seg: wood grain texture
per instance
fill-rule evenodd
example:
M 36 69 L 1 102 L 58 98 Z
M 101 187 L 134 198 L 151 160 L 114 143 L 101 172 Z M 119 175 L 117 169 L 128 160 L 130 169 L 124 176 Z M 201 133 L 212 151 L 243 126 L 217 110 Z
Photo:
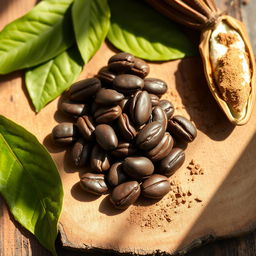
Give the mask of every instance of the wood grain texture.
M 30 234 L 17 224 L 10 216 L 7 209 L 2 200 L 0 200 L 0 255 L 6 256 L 21 255 L 32 255 L 47 256 L 49 255 Z M 239 238 L 212 244 L 198 250 L 189 254 L 190 256 L 203 255 L 255 255 L 255 234 L 248 235 L 243 239 Z M 57 102 L 55 101 L 48 106 L 39 116 L 34 115 L 30 109 L 22 114 L 14 111 L 8 112 L 8 117 L 18 121 L 28 129 L 36 134 L 41 141 L 44 141 L 45 134 L 50 132 L 50 126 L 46 131 L 37 133 L 41 125 L 46 125 L 50 121 L 52 127 L 56 122 L 53 118 L 53 112 L 56 108 Z M 16 73 L 6 76 L 0 78 L 1 80 L 0 94 L 2 95 L 2 101 L 6 103 L 12 102 L 15 111 L 22 106 L 27 106 L 28 104 L 24 90 L 24 85 L 21 79 L 21 73 Z M 0 0 L 0 30 L 3 25 L 24 13 L 34 5 L 35 1 L 11 0 L 12 1 Z M 182 70 L 189 70 L 191 66 L 200 66 L 199 61 L 190 60 L 186 60 L 181 62 L 175 62 L 170 65 L 152 65 L 152 73 L 157 75 L 170 72 L 170 75 L 166 75 L 167 81 L 175 81 L 175 77 L 171 74 L 178 66 Z M 105 48 L 102 48 L 101 52 L 96 56 L 94 61 L 97 65 L 89 64 L 86 69 L 82 77 L 94 75 L 92 70 L 97 70 L 107 59 L 112 52 Z M 178 92 L 184 96 L 181 100 L 187 106 L 195 104 L 194 98 L 188 100 L 189 95 L 182 88 L 183 85 L 190 86 L 192 84 L 186 81 L 192 77 L 179 72 L 175 75 L 180 76 L 180 82 L 183 78 L 183 84 L 180 84 Z M 67 255 L 71 256 L 82 255 L 107 255 L 107 252 L 91 252 L 87 253 L 77 252 L 73 252 L 63 249 L 58 243 L 58 249 L 59 255 Z M 211 213 L 211 205 L 195 221 L 194 226 L 202 225 L 208 218 Z M 70 189 L 78 178 L 77 174 L 69 174 L 64 177 L 69 177 L 67 183 Z M 245 151 L 251 152 L 255 141 L 253 138 L 253 143 L 245 147 Z M 192 78 L 196 81 L 200 82 L 203 78 L 196 73 Z M 242 157 L 244 162 L 248 159 L 247 152 Z M 226 184 L 224 183 L 220 189 L 219 194 L 225 189 Z M 214 198 L 215 202 L 221 196 L 217 194 Z M 228 183 L 236 180 L 228 179 L 224 182 Z M 210 99 L 210 106 L 214 106 L 214 102 Z M 242 175 L 234 169 L 235 175 Z M 57 161 L 57 153 L 52 153 Z M 29 122 L 26 118 L 28 113 L 30 115 Z M 2 102 L 1 108 L 2 110 L 4 105 Z M 115 255 L 112 251 L 109 255 Z M 209 204 L 214 204 L 211 200 Z M 185 239 L 189 239 L 189 234 Z M 216 136 L 214 132 L 211 135 Z M 224 122 L 221 116 L 222 123 Z M 238 132 L 237 137 L 240 137 Z M 191 230 L 194 230 L 192 225 Z M 224 218 L 229 216 L 222 216 Z M 216 119 L 216 122 L 220 120 Z M 207 129 L 211 129 L 209 126 Z
M 158 250 L 169 253 L 179 250 L 185 252 L 192 246 L 200 245 L 202 238 L 207 240 L 232 235 L 247 231 L 254 222 L 256 207 L 256 200 L 254 203 L 254 185 L 256 177 L 253 173 L 256 168 L 253 149 L 256 145 L 255 129 L 256 125 L 256 118 L 252 118 L 246 126 L 238 127 L 231 126 L 218 108 L 210 95 L 202 73 L 202 66 L 200 60 L 196 58 L 192 58 L 179 61 L 157 64 L 150 63 L 151 70 L 150 77 L 160 77 L 168 83 L 169 89 L 166 97 L 172 101 L 176 107 L 176 114 L 181 114 L 191 118 L 195 123 L 198 129 L 198 138 L 186 148 L 186 163 L 171 179 L 180 181 L 183 192 L 190 190 L 193 196 L 181 205 L 175 206 L 176 210 L 171 206 L 167 206 L 168 202 L 172 205 L 172 200 L 166 196 L 158 205 L 154 204 L 143 207 L 136 205 L 123 212 L 113 210 L 106 197 L 95 198 L 85 194 L 83 196 L 76 185 L 78 178 L 78 173 L 61 174 L 65 190 L 64 206 L 60 222 L 62 226 L 62 240 L 65 247 L 77 248 L 90 251 L 96 248 L 121 252 L 130 252 L 143 254 L 152 253 Z M 87 77 L 93 74 L 88 72 L 99 69 L 113 53 L 104 45 L 88 65 L 82 76 Z M 205 175 L 195 177 L 195 181 L 191 181 L 190 172 L 187 167 L 192 160 L 205 169 Z M 157 215 L 161 211 L 161 207 L 165 207 L 166 213 L 172 220 L 168 223 Z M 59 153 L 55 158 L 60 170 L 72 168 L 63 166 L 62 157 Z M 153 224 L 153 229 L 142 226 L 146 220 L 151 223 L 152 213 L 157 213 L 153 218 L 157 225 Z M 192 199 L 192 206 L 188 207 L 188 200 Z M 237 145 L 240 135 L 243 139 Z M 238 185 L 243 179 L 243 187 Z M 245 203 L 248 198 L 250 203 Z

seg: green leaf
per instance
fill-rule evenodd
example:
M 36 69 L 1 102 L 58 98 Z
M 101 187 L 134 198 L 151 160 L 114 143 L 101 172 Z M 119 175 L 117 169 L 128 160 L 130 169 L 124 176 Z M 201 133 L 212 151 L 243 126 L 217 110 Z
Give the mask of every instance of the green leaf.
M 56 255 L 55 248 L 55 241 L 57 234 L 57 224 L 62 206 L 63 192 L 61 180 L 57 169 L 52 159 L 47 151 L 38 141 L 36 137 L 20 126 L 0 115 L 0 146 L 1 150 L 0 155 L 0 192 L 5 199 L 14 218 L 22 225 L 36 236 L 41 244 Z
M 128 52 L 138 57 L 153 61 L 159 61 L 176 59 L 188 56 L 195 55 L 195 48 L 192 44 L 180 30 L 178 26 L 157 12 L 143 1 L 129 0 L 111 0 L 109 1 L 111 12 L 111 24 L 109 32 L 107 36 L 109 40 L 114 46 L 123 51 Z
M 25 77 L 26 86 L 30 97 L 37 112 L 38 112 L 48 103 L 54 99 L 58 96 L 70 86 L 77 78 L 82 70 L 83 65 L 83 61 L 77 48 L 78 47 L 73 47 L 51 60 L 42 65 L 27 71 Z
M 76 39 L 79 50 L 85 63 L 87 63 L 100 47 L 106 36 L 109 29 L 110 21 L 110 12 L 107 0 L 75 0 L 72 9 L 72 15 L 73 23 L 75 34 Z
M 68 10 L 73 0 L 50 0 L 41 2 L 24 16 L 14 21 L 5 27 L 0 33 L 0 74 L 5 74 L 20 69 L 34 66 L 44 62 L 56 56 L 68 48 L 74 42 L 72 25 L 70 12 Z

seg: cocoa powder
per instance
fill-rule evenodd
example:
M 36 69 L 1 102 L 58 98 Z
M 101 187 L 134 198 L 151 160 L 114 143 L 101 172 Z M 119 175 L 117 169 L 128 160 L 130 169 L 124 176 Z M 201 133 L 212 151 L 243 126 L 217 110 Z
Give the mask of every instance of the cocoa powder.
M 161 232 L 166 232 L 168 229 L 168 225 L 176 218 L 178 218 L 178 214 L 182 212 L 186 208 L 192 208 L 194 203 L 201 203 L 202 201 L 198 196 L 194 196 L 191 190 L 184 191 L 179 181 L 175 180 L 170 181 L 171 186 L 171 190 L 169 194 L 165 198 L 158 202 L 154 204 L 150 205 L 145 205 L 144 202 L 139 202 L 137 206 L 133 206 L 130 211 L 128 219 L 127 219 L 130 224 L 134 224 L 140 227 L 142 232 L 146 229 L 159 229 L 163 231 Z
M 205 169 L 200 166 L 200 164 L 196 163 L 194 159 L 192 159 L 188 165 L 187 167 L 186 167 L 189 172 L 190 178 L 188 178 L 188 181 L 190 181 L 194 182 L 195 180 L 195 176 L 200 175 L 204 175 L 205 173 Z
M 218 61 L 215 78 L 218 85 L 221 96 L 224 100 L 226 102 L 237 112 L 242 112 L 247 103 L 248 98 L 251 90 L 250 85 L 244 82 L 244 75 L 243 66 L 240 57 L 241 53 L 242 54 L 240 50 L 235 48 L 229 48 L 226 54 L 221 58 Z
M 232 33 L 220 33 L 217 35 L 217 39 L 219 43 L 225 45 L 226 47 L 230 47 L 229 46 L 237 41 L 238 41 L 237 35 Z

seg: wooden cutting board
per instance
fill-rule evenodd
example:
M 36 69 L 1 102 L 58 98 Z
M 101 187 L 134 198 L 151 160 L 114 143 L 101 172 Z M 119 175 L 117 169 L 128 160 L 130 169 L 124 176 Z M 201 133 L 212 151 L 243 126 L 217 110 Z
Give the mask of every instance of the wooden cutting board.
M 256 142 L 255 131 L 256 123 L 255 108 L 250 123 L 241 127 L 235 127 L 228 122 L 215 102 L 209 92 L 204 77 L 200 58 L 188 58 L 183 60 L 161 63 L 150 63 L 150 76 L 160 78 L 166 81 L 169 87 L 166 97 L 172 101 L 176 108 L 176 114 L 181 114 L 193 120 L 198 130 L 198 136 L 194 142 L 188 145 L 186 152 L 186 161 L 176 174 L 171 178 L 172 190 L 164 199 L 158 202 L 150 201 L 140 201 L 125 211 L 114 210 L 109 203 L 107 197 L 101 197 L 97 198 L 81 192 L 77 184 L 79 180 L 79 172 L 75 169 L 66 153 L 52 144 L 49 135 L 56 124 L 62 121 L 69 121 L 66 117 L 57 112 L 58 99 L 52 102 L 38 114 L 34 113 L 28 99 L 24 83 L 20 71 L 0 78 L 0 110 L 2 114 L 20 124 L 36 135 L 39 140 L 47 147 L 58 166 L 63 184 L 65 193 L 63 209 L 60 221 L 61 238 L 64 246 L 84 250 L 105 250 L 143 254 L 158 252 L 174 253 L 178 251 L 183 252 L 206 241 L 217 238 L 237 235 L 255 228 L 256 218 L 256 185 L 256 161 L 255 154 Z M 93 76 L 102 66 L 106 65 L 108 59 L 114 52 L 105 43 L 85 68 L 79 79 Z M 6 24 L 13 16 L 0 17 L 0 24 Z M 22 0 L 20 8 L 28 8 L 26 1 Z M 35 1 L 30 1 L 31 8 Z

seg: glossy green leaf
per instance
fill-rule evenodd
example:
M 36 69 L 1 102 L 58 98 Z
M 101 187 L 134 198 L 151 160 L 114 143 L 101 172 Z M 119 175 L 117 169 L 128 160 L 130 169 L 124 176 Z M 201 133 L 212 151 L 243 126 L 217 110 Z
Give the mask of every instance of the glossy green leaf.
M 20 69 L 34 66 L 44 62 L 56 56 L 68 48 L 73 43 L 74 39 L 70 12 L 69 8 L 73 0 L 50 0 L 41 2 L 24 16 L 12 22 L 3 29 L 0 33 L 0 74 L 5 74 Z
M 145 59 L 153 61 L 159 61 L 176 59 L 196 54 L 195 48 L 193 45 L 181 31 L 177 25 L 157 12 L 143 1 L 131 0 L 111 0 L 109 1 L 111 12 L 111 26 L 107 37 L 114 46 L 123 51 L 131 53 L 136 56 Z
M 75 0 L 72 9 L 72 15 L 73 23 L 75 34 L 77 44 L 82 57 L 85 63 L 87 63 L 100 47 L 106 36 L 109 29 L 110 21 L 110 12 L 107 0 Z
M 75 34 L 77 44 L 82 57 L 85 63 L 87 63 L 100 47 L 106 36 L 108 32 L 110 23 L 110 12 L 107 0 L 75 0 L 72 9 L 72 15 L 73 23 Z
M 47 151 L 38 141 L 33 135 L 20 126 L 0 115 L 0 192 L 6 201 L 12 214 L 17 221 L 36 236 L 42 245 L 55 254 L 55 241 L 57 234 L 57 224 L 62 206 L 63 192 L 61 180 L 57 169 L 52 159 Z
M 77 48 L 78 47 L 73 47 L 51 60 L 42 65 L 27 71 L 25 77 L 26 86 L 30 97 L 37 112 L 41 110 L 45 105 L 54 99 L 67 89 L 77 78 L 82 70 L 83 65 L 83 61 Z

